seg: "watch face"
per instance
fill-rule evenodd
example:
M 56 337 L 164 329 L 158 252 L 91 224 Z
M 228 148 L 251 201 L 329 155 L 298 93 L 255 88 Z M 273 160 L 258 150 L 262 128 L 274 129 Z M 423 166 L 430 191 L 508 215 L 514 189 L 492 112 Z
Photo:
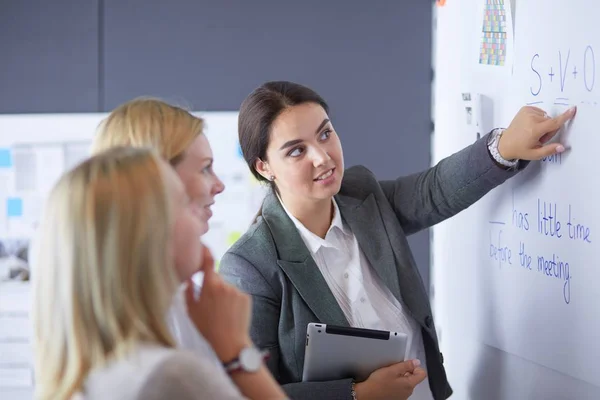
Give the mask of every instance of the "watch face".
M 240 363 L 243 369 L 249 372 L 253 372 L 258 370 L 262 363 L 262 359 L 263 359 L 262 355 L 258 349 L 253 347 L 249 347 L 242 350 L 240 354 Z

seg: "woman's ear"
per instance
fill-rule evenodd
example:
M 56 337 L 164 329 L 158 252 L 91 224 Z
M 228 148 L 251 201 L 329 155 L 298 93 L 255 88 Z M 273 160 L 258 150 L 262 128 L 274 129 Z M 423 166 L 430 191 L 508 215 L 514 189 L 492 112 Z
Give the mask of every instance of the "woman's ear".
M 274 178 L 267 162 L 260 159 L 257 159 L 255 163 L 255 168 L 257 172 L 267 180 L 272 181 Z

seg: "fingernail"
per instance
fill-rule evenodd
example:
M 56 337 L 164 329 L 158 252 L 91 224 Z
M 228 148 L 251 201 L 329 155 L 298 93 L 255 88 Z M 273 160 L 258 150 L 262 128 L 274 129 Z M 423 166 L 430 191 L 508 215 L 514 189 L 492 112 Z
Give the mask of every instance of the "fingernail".
M 557 153 L 561 153 L 565 151 L 565 147 L 562 145 L 560 145 L 556 147 L 556 151 Z
M 574 114 L 576 110 L 577 107 L 575 106 L 572 107 L 567 110 L 567 111 L 570 115 Z
M 416 359 L 414 360 L 413 361 L 413 365 L 415 368 L 420 366 L 421 364 L 420 360 Z

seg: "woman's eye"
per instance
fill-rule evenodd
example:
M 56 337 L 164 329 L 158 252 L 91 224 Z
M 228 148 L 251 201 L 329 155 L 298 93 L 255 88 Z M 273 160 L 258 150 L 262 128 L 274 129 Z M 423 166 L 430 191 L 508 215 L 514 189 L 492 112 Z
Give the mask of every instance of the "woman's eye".
M 331 130 L 328 129 L 328 130 L 323 131 L 321 134 L 321 140 L 325 140 L 329 138 L 331 134 Z
M 296 157 L 300 156 L 303 152 L 303 149 L 299 148 L 295 148 L 297 149 L 294 149 L 290 152 L 287 154 L 292 157 Z

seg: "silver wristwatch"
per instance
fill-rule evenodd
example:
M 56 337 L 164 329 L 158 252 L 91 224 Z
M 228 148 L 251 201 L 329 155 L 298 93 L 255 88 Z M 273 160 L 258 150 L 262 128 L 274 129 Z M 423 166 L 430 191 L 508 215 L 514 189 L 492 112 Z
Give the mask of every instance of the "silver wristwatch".
M 231 374 L 232 373 L 241 371 L 248 372 L 257 372 L 260 368 L 264 360 L 268 359 L 269 352 L 266 350 L 260 350 L 255 347 L 247 347 L 242 349 L 238 357 L 231 361 L 223 364 L 226 371 Z
M 507 160 L 501 156 L 498 149 L 498 145 L 501 137 L 505 129 L 497 128 L 492 131 L 489 136 L 488 141 L 488 150 L 493 159 L 498 163 L 503 166 L 514 169 L 518 166 L 519 161 L 518 159 L 512 160 Z

